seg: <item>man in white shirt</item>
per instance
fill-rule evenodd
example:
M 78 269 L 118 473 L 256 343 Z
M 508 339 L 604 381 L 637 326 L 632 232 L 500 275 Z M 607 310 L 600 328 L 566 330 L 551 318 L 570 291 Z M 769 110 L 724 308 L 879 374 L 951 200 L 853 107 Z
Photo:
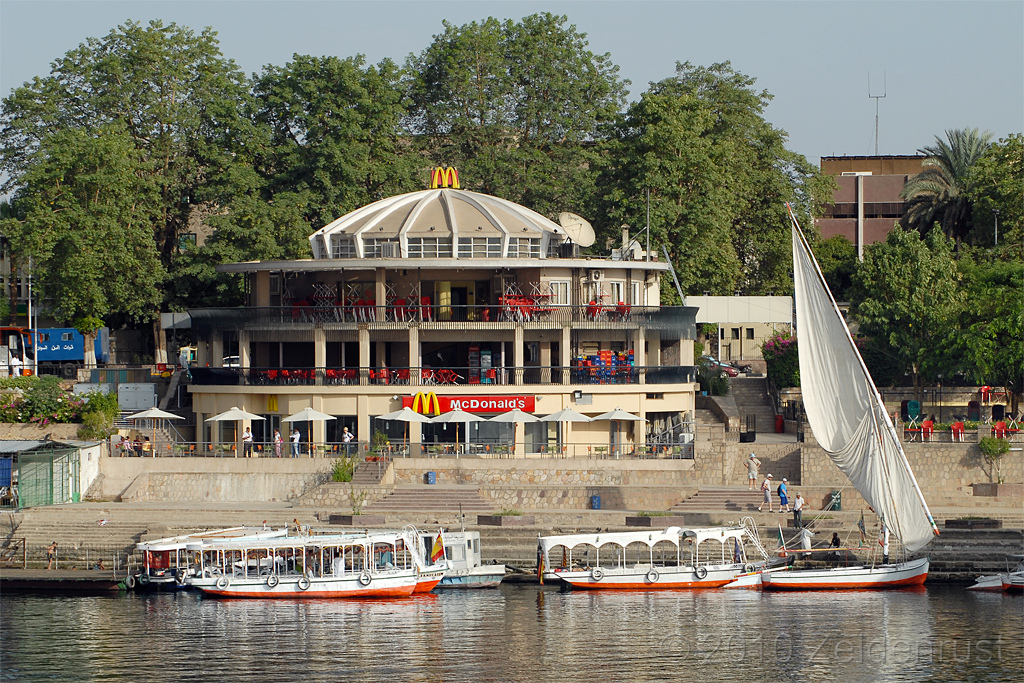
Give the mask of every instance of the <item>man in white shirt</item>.
M 805 502 L 801 494 L 797 491 L 793 506 L 793 514 L 794 526 L 797 530 L 802 528 L 802 509 Z
M 253 445 L 253 436 L 250 428 L 246 427 L 243 434 L 243 451 L 245 457 L 252 457 Z
M 299 457 L 301 435 L 298 428 L 294 428 L 290 438 L 292 446 L 292 457 L 295 458 Z

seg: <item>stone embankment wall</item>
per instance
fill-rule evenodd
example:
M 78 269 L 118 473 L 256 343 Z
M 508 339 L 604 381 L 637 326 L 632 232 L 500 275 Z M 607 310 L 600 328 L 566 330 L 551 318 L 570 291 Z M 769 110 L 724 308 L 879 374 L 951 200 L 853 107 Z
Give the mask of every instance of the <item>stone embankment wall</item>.
M 25 423 L 0 423 L 0 440 L 44 440 L 48 437 L 53 440 L 62 441 L 78 439 L 77 434 L 81 424 L 55 424 L 41 425 Z

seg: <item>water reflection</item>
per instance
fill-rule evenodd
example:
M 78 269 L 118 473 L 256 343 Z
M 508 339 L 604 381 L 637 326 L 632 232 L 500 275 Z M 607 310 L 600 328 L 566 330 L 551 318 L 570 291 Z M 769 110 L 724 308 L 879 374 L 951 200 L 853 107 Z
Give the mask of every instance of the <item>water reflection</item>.
M 763 593 L 748 591 L 617 593 L 562 592 L 530 586 L 505 586 L 499 591 L 450 592 L 395 601 L 215 601 L 191 594 L 85 598 L 3 595 L 0 635 L 4 680 L 198 681 L 554 681 L 594 679 L 631 682 L 672 680 L 783 681 L 1018 680 L 1023 665 L 1024 599 L 996 594 L 973 594 L 956 587 L 877 593 Z

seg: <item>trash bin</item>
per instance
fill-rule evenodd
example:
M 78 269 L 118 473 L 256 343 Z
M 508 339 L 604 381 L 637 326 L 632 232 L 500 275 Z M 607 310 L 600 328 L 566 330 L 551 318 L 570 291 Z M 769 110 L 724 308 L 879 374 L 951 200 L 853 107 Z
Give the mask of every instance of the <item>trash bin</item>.
M 784 416 L 780 415 L 775 415 L 775 432 L 781 434 L 785 432 L 785 421 Z
M 600 495 L 592 495 L 590 501 L 592 510 L 601 510 L 601 499 Z
M 426 484 L 431 485 L 436 484 L 436 471 L 427 471 L 425 475 Z
M 831 492 L 831 504 L 830 509 L 833 511 L 842 511 L 841 496 L 841 491 L 835 490 Z

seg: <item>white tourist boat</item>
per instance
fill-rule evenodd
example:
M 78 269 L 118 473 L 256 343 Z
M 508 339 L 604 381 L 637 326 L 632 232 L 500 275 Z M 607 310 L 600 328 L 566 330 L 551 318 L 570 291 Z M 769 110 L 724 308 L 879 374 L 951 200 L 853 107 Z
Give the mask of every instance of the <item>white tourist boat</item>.
M 969 586 L 967 590 L 982 591 L 1001 592 L 1005 590 L 1010 591 L 1016 582 L 1024 586 L 1024 555 L 1008 555 L 1007 560 L 1008 564 L 1012 561 L 1018 562 L 1013 570 L 1008 567 L 1006 572 L 978 577 L 975 584 Z
M 159 591 L 176 590 L 187 587 L 186 579 L 195 573 L 195 551 L 186 550 L 189 544 L 237 540 L 243 538 L 271 538 L 287 536 L 287 528 L 247 527 L 241 526 L 200 532 L 140 542 L 135 546 L 143 555 L 140 571 L 130 573 L 125 584 L 130 590 L 147 591 Z
M 481 558 L 480 533 L 475 531 L 462 531 L 456 532 L 444 531 L 435 536 L 421 534 L 421 542 L 428 547 L 436 548 L 438 537 L 442 538 L 441 546 L 448 566 L 436 588 L 441 589 L 472 588 L 486 588 L 497 587 L 504 578 L 506 572 L 504 564 L 483 565 Z
M 189 544 L 188 548 L 199 553 L 199 573 L 186 581 L 205 595 L 222 598 L 388 598 L 410 596 L 417 587 L 419 572 L 410 545 L 402 532 L 382 532 L 367 534 L 309 535 L 264 539 L 245 539 L 213 545 Z
M 892 533 L 901 543 L 903 555 L 922 549 L 938 531 L 911 469 L 894 426 L 807 243 L 791 211 L 794 264 L 795 306 L 801 333 L 798 345 L 801 385 L 805 411 L 816 440 L 883 521 L 884 534 Z M 924 584 L 928 571 L 928 557 L 890 564 L 837 567 L 832 569 L 795 569 L 761 574 L 762 587 L 767 590 L 819 590 L 899 588 Z
M 740 574 L 753 572 L 765 565 L 767 557 L 754 535 L 744 526 L 728 526 L 685 529 L 677 527 L 655 530 L 548 536 L 539 538 L 538 557 L 538 573 L 543 581 L 559 581 L 575 589 L 598 590 L 630 590 L 718 588 L 730 583 Z M 753 559 L 747 556 L 747 546 L 756 548 L 760 557 Z

